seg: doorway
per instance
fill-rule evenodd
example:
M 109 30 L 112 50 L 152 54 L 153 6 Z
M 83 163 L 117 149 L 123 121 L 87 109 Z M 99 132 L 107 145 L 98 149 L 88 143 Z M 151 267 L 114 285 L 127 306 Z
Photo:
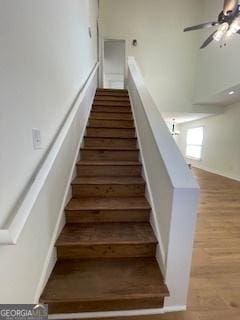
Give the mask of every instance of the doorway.
M 104 40 L 103 53 L 103 87 L 111 89 L 124 89 L 125 85 L 125 80 L 126 58 L 126 44 L 125 40 Z

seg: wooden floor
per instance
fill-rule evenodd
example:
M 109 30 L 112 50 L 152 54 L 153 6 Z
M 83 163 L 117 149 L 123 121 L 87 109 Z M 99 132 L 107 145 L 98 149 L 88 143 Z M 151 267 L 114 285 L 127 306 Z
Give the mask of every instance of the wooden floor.
M 200 202 L 197 228 L 194 246 L 190 288 L 188 303 L 188 311 L 179 313 L 169 314 L 158 316 L 137 317 L 136 320 L 240 320 L 240 183 L 232 180 L 197 169 L 193 169 L 194 173 L 197 177 L 201 188 L 201 198 Z M 114 318 L 114 320 L 134 320 L 134 318 Z

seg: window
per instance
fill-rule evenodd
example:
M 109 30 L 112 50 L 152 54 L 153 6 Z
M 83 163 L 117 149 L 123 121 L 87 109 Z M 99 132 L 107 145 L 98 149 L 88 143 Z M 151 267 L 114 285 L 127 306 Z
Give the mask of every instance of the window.
M 187 139 L 186 156 L 189 158 L 196 160 L 201 160 L 202 153 L 203 139 L 203 127 L 199 127 L 197 128 L 192 128 L 187 131 Z

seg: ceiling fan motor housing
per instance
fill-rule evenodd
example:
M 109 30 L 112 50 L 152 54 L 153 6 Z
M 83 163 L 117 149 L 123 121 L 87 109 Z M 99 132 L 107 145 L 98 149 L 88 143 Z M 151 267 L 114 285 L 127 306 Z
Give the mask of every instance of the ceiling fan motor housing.
M 230 16 L 235 14 L 238 10 L 238 0 L 224 0 L 224 5 L 223 12 L 225 16 Z

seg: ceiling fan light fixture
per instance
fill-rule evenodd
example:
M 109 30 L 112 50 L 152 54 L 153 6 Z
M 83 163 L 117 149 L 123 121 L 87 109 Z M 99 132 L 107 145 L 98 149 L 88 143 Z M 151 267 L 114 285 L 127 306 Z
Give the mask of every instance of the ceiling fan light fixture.
M 213 37 L 215 41 L 220 42 L 224 36 L 225 34 L 225 32 L 221 31 L 217 31 L 214 35 Z
M 225 22 L 226 23 L 221 24 L 218 29 L 216 33 L 215 33 L 213 37 L 215 41 L 219 42 L 220 41 L 221 41 L 228 30 L 229 28 L 229 24 Z
M 222 23 L 218 28 L 218 31 L 226 32 L 228 30 L 229 26 L 230 25 L 226 22 Z

